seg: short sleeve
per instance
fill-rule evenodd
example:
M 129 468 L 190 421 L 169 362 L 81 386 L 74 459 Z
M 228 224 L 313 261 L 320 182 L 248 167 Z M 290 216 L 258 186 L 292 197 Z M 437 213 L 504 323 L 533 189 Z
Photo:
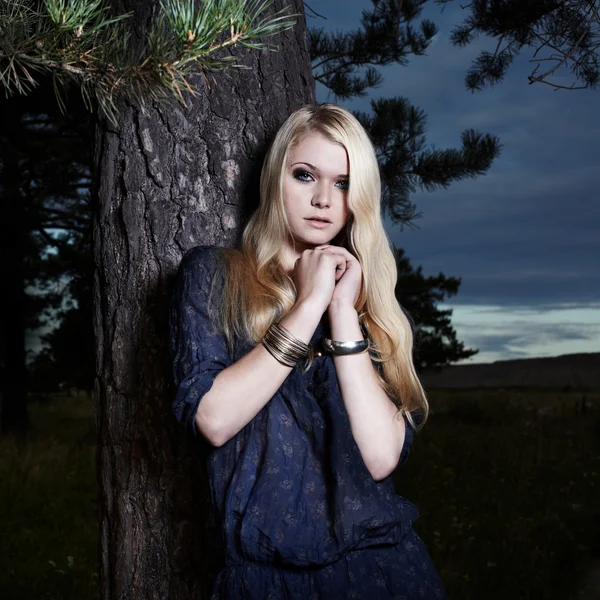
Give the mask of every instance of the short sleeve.
M 217 375 L 232 363 L 224 336 L 218 328 L 209 312 L 209 300 L 220 295 L 214 289 L 221 282 L 216 274 L 219 263 L 218 248 L 210 246 L 198 246 L 187 251 L 183 257 L 176 275 L 170 303 L 169 318 L 169 347 L 176 393 L 172 405 L 174 416 L 195 436 L 201 435 L 196 426 L 195 416 L 202 397 L 210 390 Z

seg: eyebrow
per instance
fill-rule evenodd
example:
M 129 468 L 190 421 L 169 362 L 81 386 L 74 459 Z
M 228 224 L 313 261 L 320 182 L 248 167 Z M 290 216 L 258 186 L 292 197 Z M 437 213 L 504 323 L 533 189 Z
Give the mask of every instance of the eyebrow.
M 291 164 L 292 167 L 298 164 L 302 164 L 307 165 L 307 166 L 315 171 L 320 172 L 319 168 L 311 164 L 306 162 L 301 161 Z M 339 178 L 349 178 L 348 174 L 341 174 L 336 176 Z

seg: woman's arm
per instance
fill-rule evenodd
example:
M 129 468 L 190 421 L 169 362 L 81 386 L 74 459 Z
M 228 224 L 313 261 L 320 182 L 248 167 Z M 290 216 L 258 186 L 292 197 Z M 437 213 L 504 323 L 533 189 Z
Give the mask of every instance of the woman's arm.
M 405 423 L 394 404 L 380 384 L 369 354 L 363 353 L 354 355 L 334 356 L 334 362 L 343 399 L 349 419 L 351 430 L 366 466 L 375 480 L 381 480 L 388 476 L 398 464 L 406 436 Z M 332 254 L 344 259 L 341 275 L 338 279 L 328 309 L 332 339 L 338 341 L 357 341 L 363 337 L 355 307 L 362 284 L 362 271 L 359 261 L 346 248 L 330 245 L 316 247 L 319 251 Z
M 399 461 L 405 437 L 405 423 L 394 404 L 379 383 L 369 352 L 359 354 L 339 356 L 334 354 L 334 362 L 343 399 L 349 419 L 352 432 L 366 466 L 375 480 L 383 479 L 393 472 Z M 363 338 L 357 313 L 353 306 L 342 301 L 333 300 L 328 308 L 332 339 L 339 341 L 356 341 Z
M 233 365 L 226 347 L 223 335 L 217 330 L 209 315 L 207 293 L 211 278 L 207 273 L 213 270 L 214 254 L 210 249 L 200 248 L 184 256 L 178 275 L 171 314 L 171 342 L 175 376 L 178 389 L 174 403 L 175 413 L 178 419 L 191 424 L 195 432 L 200 432 L 214 447 L 224 444 L 249 423 L 274 395 L 292 369 L 281 364 L 260 343 Z M 297 292 L 296 304 L 280 322 L 292 335 L 306 343 L 310 341 L 320 319 L 330 302 L 335 284 L 336 268 L 345 262 L 342 258 L 306 250 L 296 262 L 294 276 Z
M 215 446 L 221 446 L 235 435 L 252 420 L 274 395 L 293 369 L 278 362 L 265 348 L 262 344 L 259 344 L 239 360 L 219 373 L 215 379 L 211 389 L 202 397 L 195 419 L 197 427 L 208 441 Z M 316 309 L 313 303 L 306 301 L 296 304 L 293 308 L 280 322 L 291 334 L 308 344 L 324 311 Z

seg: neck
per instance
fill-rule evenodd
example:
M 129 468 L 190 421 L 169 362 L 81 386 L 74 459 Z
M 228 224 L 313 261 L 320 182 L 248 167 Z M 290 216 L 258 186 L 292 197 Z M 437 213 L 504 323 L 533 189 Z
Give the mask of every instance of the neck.
M 283 269 L 290 277 L 292 273 L 296 262 L 300 257 L 302 252 L 305 248 L 298 245 L 297 243 L 295 247 L 292 247 L 289 243 L 285 243 L 282 249 L 281 257 Z

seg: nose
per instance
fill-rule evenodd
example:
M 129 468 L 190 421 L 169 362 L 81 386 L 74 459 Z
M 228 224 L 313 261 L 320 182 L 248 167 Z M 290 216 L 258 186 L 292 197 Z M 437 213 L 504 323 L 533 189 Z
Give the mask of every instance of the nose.
M 316 207 L 323 208 L 327 208 L 331 206 L 331 190 L 326 186 L 320 186 L 315 192 L 312 199 L 311 204 Z

